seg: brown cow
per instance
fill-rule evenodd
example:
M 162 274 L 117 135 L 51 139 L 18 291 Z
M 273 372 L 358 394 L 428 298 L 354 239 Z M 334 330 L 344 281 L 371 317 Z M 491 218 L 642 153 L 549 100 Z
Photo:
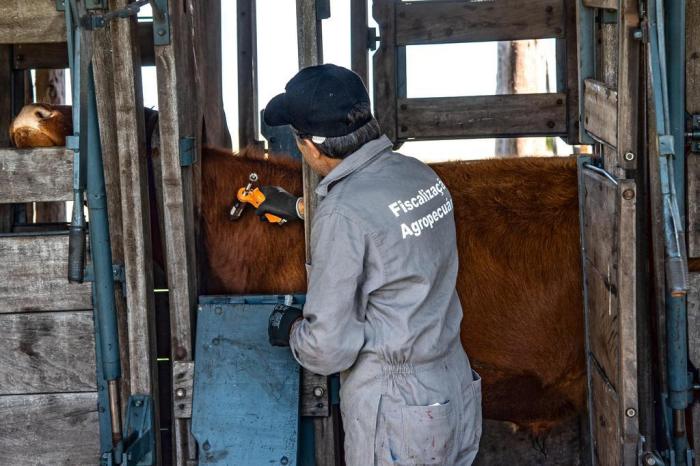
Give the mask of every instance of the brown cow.
M 521 158 L 436 164 L 432 166 L 445 182 L 454 198 L 460 260 L 458 289 L 464 310 L 462 340 L 475 368 L 483 375 L 484 413 L 487 418 L 511 421 L 537 432 L 543 431 L 582 410 L 585 393 L 585 375 L 577 194 L 576 161 L 572 158 Z M 236 190 L 246 184 L 250 172 L 258 173 L 261 183 L 279 185 L 299 196 L 302 187 L 299 163 L 287 157 L 264 159 L 262 152 L 249 149 L 237 155 L 226 150 L 206 148 L 202 160 L 203 205 L 202 214 L 204 241 L 208 263 L 205 270 L 207 292 L 214 293 L 285 293 L 305 290 L 303 226 L 300 222 L 280 227 L 262 222 L 250 211 L 237 222 L 227 220 Z
M 461 269 L 458 279 L 458 289 L 464 310 L 462 341 L 475 367 L 484 377 L 484 417 L 514 422 L 536 433 L 545 431 L 561 421 L 581 411 L 584 401 L 585 379 L 578 216 L 575 160 L 570 158 L 521 158 L 514 159 L 443 163 L 432 165 L 448 186 L 454 199 Z M 231 222 L 228 217 L 237 189 L 246 184 L 250 173 L 258 173 L 261 183 L 279 185 L 299 196 L 301 192 L 301 174 L 299 162 L 286 157 L 265 158 L 260 150 L 244 150 L 239 156 L 222 149 L 206 148 L 202 158 L 202 229 L 207 263 L 203 266 L 206 292 L 243 294 L 300 292 L 305 289 L 303 226 L 300 222 L 279 226 L 261 222 L 250 211 L 237 222 Z M 44 124 L 39 129 L 47 130 L 54 127 Z M 43 113 L 37 112 L 35 118 L 44 118 Z M 37 127 L 31 120 L 27 125 Z

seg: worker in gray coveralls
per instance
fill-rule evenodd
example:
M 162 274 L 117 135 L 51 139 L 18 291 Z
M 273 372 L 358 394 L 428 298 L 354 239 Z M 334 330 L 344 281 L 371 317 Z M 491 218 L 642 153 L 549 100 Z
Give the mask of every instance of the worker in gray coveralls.
M 476 455 L 481 432 L 481 385 L 460 343 L 461 306 L 455 289 L 458 270 L 457 248 L 452 199 L 441 179 L 424 162 L 393 152 L 391 141 L 383 135 L 370 110 L 369 96 L 360 78 L 353 72 L 332 64 L 302 69 L 286 86 L 286 91 L 272 99 L 263 113 L 267 125 L 291 125 L 297 134 L 297 145 L 310 167 L 324 178 L 316 189 L 320 201 L 313 220 L 307 296 L 303 312 L 291 307 L 278 307 L 270 317 L 269 336 L 273 345 L 289 345 L 298 362 L 312 372 L 325 375 L 341 372 L 341 410 L 345 436 L 345 456 L 348 466 L 389 465 L 471 465 Z M 303 201 L 277 187 L 262 187 L 266 198 L 256 214 L 272 213 L 288 220 L 303 218 Z

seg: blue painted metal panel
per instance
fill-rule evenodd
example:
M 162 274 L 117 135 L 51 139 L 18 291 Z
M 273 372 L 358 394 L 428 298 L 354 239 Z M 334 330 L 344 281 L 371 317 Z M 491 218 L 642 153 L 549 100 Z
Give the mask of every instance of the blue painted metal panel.
M 272 347 L 268 341 L 267 331 L 268 317 L 275 304 L 303 305 L 304 296 L 273 296 L 213 296 L 200 298 L 197 321 L 192 430 L 200 448 L 200 464 L 237 465 L 298 465 L 300 368 L 293 358 L 288 348 Z

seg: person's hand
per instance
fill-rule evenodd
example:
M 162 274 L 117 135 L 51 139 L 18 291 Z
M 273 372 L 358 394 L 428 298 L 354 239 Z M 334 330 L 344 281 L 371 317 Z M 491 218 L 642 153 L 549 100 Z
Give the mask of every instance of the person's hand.
M 271 346 L 289 346 L 290 333 L 294 323 L 298 320 L 302 319 L 303 315 L 300 309 L 281 304 L 277 304 L 269 317 L 268 328 L 268 335 Z
M 282 188 L 277 186 L 263 186 L 258 189 L 265 195 L 265 200 L 257 209 L 255 213 L 262 218 L 267 213 L 274 215 L 288 221 L 303 219 L 303 206 L 302 199 L 291 194 Z

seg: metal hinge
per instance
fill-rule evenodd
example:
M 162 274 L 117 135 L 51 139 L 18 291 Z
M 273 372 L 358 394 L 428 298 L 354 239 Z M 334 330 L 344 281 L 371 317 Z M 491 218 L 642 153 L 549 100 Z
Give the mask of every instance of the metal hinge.
M 688 140 L 690 147 L 690 152 L 700 154 L 700 114 L 694 114 L 689 117 L 689 132 L 686 133 L 686 137 Z
M 195 139 L 192 137 L 182 137 L 179 142 L 180 163 L 182 167 L 190 166 L 197 162 L 195 147 Z
M 374 51 L 377 49 L 377 45 L 380 40 L 380 38 L 377 33 L 377 28 L 369 27 L 367 30 L 367 48 L 372 51 Z

